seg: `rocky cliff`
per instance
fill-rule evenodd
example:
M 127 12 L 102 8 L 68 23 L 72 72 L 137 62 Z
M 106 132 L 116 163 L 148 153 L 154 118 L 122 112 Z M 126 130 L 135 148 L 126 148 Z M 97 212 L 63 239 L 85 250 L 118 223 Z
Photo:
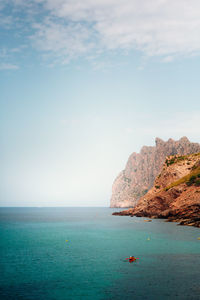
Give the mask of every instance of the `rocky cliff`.
M 118 213 L 113 213 L 120 215 L 134 215 L 139 217 L 162 218 L 166 218 L 170 221 L 179 221 L 181 225 L 190 225 L 200 227 L 200 153 L 195 153 L 195 154 L 180 156 L 179 155 L 167 157 L 162 170 L 160 174 L 156 177 L 153 188 L 149 190 L 147 194 L 141 198 L 135 208 L 131 208 L 128 210 Z
M 157 175 L 161 170 L 163 164 L 165 160 L 166 156 L 178 154 L 180 155 L 184 155 L 197 152 L 200 152 L 200 144 L 196 143 L 191 143 L 186 137 L 182 137 L 180 140 L 176 141 L 170 139 L 166 142 L 157 137 L 155 141 L 156 146 L 146 146 L 142 147 L 140 153 L 132 153 L 129 158 L 125 168 L 118 176 L 115 180 L 112 187 L 112 195 L 110 203 L 110 207 L 134 207 L 137 203 L 140 197 L 146 194 L 149 189 L 153 186 L 153 183 Z

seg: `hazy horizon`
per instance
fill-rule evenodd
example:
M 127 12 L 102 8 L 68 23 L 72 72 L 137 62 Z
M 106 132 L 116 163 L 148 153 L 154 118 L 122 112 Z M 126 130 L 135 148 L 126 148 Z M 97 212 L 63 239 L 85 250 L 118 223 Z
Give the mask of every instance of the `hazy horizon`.
M 1 93 L 0 126 L 1 144 L 0 207 L 27 207 L 97 206 L 108 207 L 111 195 L 112 182 L 123 168 L 132 152 L 139 152 L 143 145 L 154 146 L 156 136 L 166 141 L 170 138 L 177 140 L 186 135 L 191 142 L 200 142 L 199 128 L 200 112 L 199 96 L 200 92 L 199 74 L 200 64 L 200 3 L 196 1 L 176 0 L 169 4 L 167 1 L 153 0 L 147 1 L 109 0 L 83 1 L 77 0 L 11 0 L 10 3 L 0 0 L 0 32 L 1 36 L 0 57 L 0 89 Z

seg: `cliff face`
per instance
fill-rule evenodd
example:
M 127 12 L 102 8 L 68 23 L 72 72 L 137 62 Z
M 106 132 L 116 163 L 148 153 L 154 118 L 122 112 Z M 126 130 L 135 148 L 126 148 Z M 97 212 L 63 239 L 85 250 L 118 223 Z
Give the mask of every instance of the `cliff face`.
M 167 157 L 162 170 L 160 174 L 156 177 L 153 188 L 144 196 L 140 199 L 136 207 L 117 214 L 122 215 L 131 215 L 155 218 L 167 218 L 171 221 L 180 221 L 180 225 L 191 225 L 200 227 L 200 153 L 183 156 L 173 156 Z
M 145 146 L 141 149 L 140 153 L 133 153 L 129 158 L 125 168 L 118 176 L 115 180 L 112 187 L 112 195 L 110 203 L 110 207 L 134 207 L 137 203 L 140 197 L 146 194 L 147 192 L 153 185 L 155 178 L 160 171 L 165 160 L 166 156 L 178 154 L 180 155 L 184 155 L 197 152 L 200 152 L 200 144 L 196 143 L 191 143 L 186 137 L 182 137 L 180 140 L 176 141 L 170 139 L 166 142 L 156 137 L 156 146 L 152 147 Z

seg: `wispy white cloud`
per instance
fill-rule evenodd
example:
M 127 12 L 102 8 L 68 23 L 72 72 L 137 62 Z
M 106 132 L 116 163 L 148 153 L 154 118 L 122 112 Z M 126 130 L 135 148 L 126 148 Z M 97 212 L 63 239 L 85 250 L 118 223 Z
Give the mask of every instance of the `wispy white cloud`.
M 36 49 L 54 57 L 56 62 L 65 64 L 74 57 L 90 55 L 92 53 L 100 53 L 113 50 L 121 50 L 125 53 L 136 50 L 148 57 L 156 56 L 161 58 L 162 62 L 169 62 L 181 56 L 188 57 L 200 54 L 200 2 L 197 0 L 176 0 L 172 1 L 162 0 L 94 0 L 26 0 L 12 0 L 11 2 L 16 8 L 19 7 L 29 14 L 34 11 L 29 20 L 30 22 L 29 27 L 32 43 Z M 9 18 L 4 20 L 5 24 L 10 22 Z M 0 7 L 5 4 L 0 0 Z
M 19 69 L 19 66 L 14 64 L 6 63 L 1 63 L 0 66 L 0 70 L 15 70 Z
M 63 64 L 67 63 L 73 58 L 82 55 L 86 54 L 93 46 L 91 41 L 89 41 L 91 32 L 85 27 L 80 24 L 76 23 L 69 23 L 64 25 L 57 22 L 46 17 L 46 20 L 41 24 L 37 23 L 33 24 L 33 28 L 37 31 L 30 37 L 35 47 L 39 50 L 41 50 L 47 53 L 53 54 L 57 61 Z
M 13 20 L 12 16 L 5 16 L 2 14 L 0 14 L 0 27 L 2 27 L 8 29 L 9 29 L 12 24 L 13 24 Z
M 72 35 L 86 29 L 93 32 L 98 42 L 95 46 L 100 47 L 105 50 L 117 49 L 128 50 L 130 51 L 135 49 L 139 50 L 148 56 L 166 56 L 165 62 L 171 61 L 173 56 L 182 55 L 191 55 L 200 53 L 200 2 L 196 0 L 186 1 L 188 0 L 176 0 L 171 2 L 164 0 L 149 0 L 143 1 L 135 0 L 131 1 L 127 0 L 95 0 L 97 1 L 87 0 L 83 1 L 79 0 L 37 0 L 44 5 L 45 9 L 49 11 L 51 16 L 55 16 L 60 20 L 66 20 L 79 26 L 73 28 Z M 63 37 L 62 35 L 53 43 L 49 34 L 46 30 L 46 24 L 40 24 L 39 33 L 42 29 L 44 33 L 44 44 L 50 42 L 49 49 L 53 51 L 59 47 L 57 43 L 60 43 L 60 48 L 63 48 Z M 84 48 L 90 49 L 88 41 L 82 39 L 79 45 L 82 49 L 84 41 Z M 61 32 L 66 31 L 66 24 L 59 24 Z M 51 30 L 55 30 L 58 25 L 51 23 Z M 71 35 L 65 35 L 65 44 L 67 39 L 71 39 Z M 37 43 L 37 33 L 35 37 Z M 80 47 L 77 47 L 78 52 Z
M 21 53 L 25 47 L 26 46 L 22 45 L 17 48 L 6 48 L 4 47 L 0 48 L 0 70 L 15 70 L 19 69 L 19 62 L 15 56 Z M 17 60 L 17 64 L 16 62 Z
M 5 7 L 5 1 L 4 0 L 0 0 L 0 11 L 4 9 L 3 8 Z

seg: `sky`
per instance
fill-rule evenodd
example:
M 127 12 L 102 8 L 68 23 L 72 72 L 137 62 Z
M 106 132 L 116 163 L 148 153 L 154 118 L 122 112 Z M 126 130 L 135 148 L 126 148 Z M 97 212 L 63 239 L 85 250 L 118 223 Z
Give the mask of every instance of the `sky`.
M 178 139 L 185 135 L 193 142 L 200 142 L 200 98 L 200 2 L 195 0 L 60 0 L 0 0 L 0 163 L 1 167 L 0 178 L 0 206 L 109 206 L 113 181 L 120 171 L 124 169 L 127 159 L 132 152 L 139 152 L 143 145 L 154 145 L 156 136 L 166 141 L 170 138 Z

